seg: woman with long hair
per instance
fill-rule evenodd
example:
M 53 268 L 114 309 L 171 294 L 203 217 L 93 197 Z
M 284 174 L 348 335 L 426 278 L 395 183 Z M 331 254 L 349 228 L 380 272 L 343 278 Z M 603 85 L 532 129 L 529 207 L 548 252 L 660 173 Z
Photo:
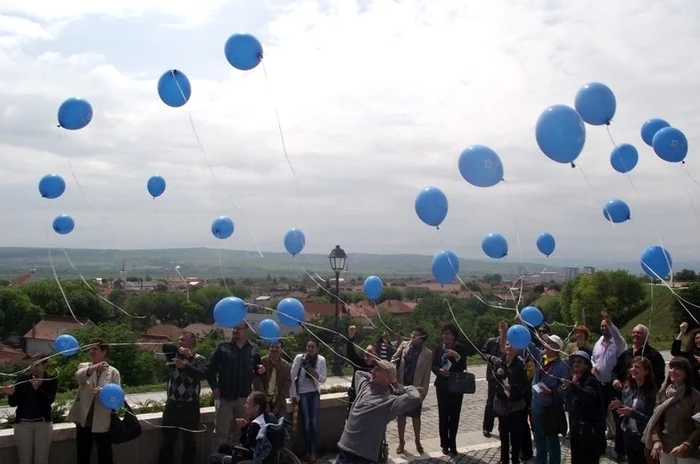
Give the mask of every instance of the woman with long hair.
M 611 408 L 615 410 L 618 416 L 622 418 L 621 428 L 624 434 L 624 441 L 625 451 L 629 464 L 646 464 L 645 448 L 642 442 L 642 435 L 654 410 L 657 390 L 654 380 L 654 375 L 651 362 L 646 358 L 639 356 L 632 359 L 629 369 L 625 387 L 622 392 L 622 400 L 616 399 L 611 403 Z
M 298 354 L 294 359 L 291 370 L 292 381 L 290 393 L 293 403 L 298 404 L 302 414 L 308 458 L 308 462 L 312 464 L 316 463 L 316 454 L 318 442 L 319 429 L 320 395 L 321 384 L 326 383 L 326 360 L 318 351 L 319 347 L 317 339 L 308 339 L 306 346 L 306 353 Z
M 660 459 L 661 464 L 671 464 L 696 463 L 700 461 L 700 423 L 691 419 L 694 415 L 700 413 L 700 393 L 693 388 L 693 376 L 691 364 L 686 358 L 677 357 L 670 360 L 668 376 L 658 393 L 655 410 L 644 432 L 643 439 L 647 449 L 651 450 L 652 459 Z

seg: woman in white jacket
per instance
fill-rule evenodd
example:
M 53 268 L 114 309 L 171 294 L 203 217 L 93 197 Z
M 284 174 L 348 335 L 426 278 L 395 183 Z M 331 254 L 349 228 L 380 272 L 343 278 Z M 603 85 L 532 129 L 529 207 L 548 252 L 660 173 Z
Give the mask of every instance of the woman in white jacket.
M 303 416 L 306 444 L 309 464 L 314 464 L 316 460 L 316 453 L 318 442 L 320 398 L 320 385 L 326 382 L 326 359 L 318 353 L 318 342 L 314 339 L 310 339 L 306 346 L 306 353 L 297 355 L 293 362 L 291 371 L 292 381 L 290 389 L 290 396 L 293 402 L 298 403 Z
M 92 451 L 93 440 L 97 448 L 98 464 L 113 464 L 112 449 L 109 431 L 111 422 L 111 411 L 101 404 L 99 397 L 100 390 L 108 383 L 114 383 L 120 385 L 120 375 L 118 370 L 108 364 L 105 359 L 110 347 L 104 339 L 94 339 L 89 342 L 91 346 L 89 353 L 91 362 L 79 364 L 76 376 L 78 387 L 77 395 L 66 420 L 76 423 L 77 464 L 89 464 Z

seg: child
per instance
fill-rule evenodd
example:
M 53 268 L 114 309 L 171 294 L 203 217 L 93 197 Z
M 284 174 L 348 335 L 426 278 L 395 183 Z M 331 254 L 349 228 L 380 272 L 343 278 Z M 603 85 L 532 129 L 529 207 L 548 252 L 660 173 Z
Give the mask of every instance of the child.
M 245 405 L 245 411 L 249 418 L 249 422 L 242 418 L 236 418 L 235 421 L 241 432 L 240 437 L 239 444 L 222 444 L 218 453 L 210 455 L 209 464 L 220 464 L 224 462 L 236 463 L 246 460 L 253 460 L 253 450 L 256 446 L 258 433 L 263 425 L 277 422 L 273 414 L 265 412 L 267 405 L 267 396 L 262 392 L 254 391 L 247 397 Z M 230 457 L 230 460 L 223 461 L 225 457 Z

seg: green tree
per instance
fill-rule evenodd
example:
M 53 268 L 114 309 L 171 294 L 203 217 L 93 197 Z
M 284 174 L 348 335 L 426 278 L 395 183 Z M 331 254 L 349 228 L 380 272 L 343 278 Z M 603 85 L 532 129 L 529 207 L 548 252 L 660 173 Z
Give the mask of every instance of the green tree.
M 387 300 L 394 300 L 401 301 L 403 298 L 403 293 L 402 289 L 394 287 L 384 287 L 381 295 L 378 302 L 380 303 Z
M 683 322 L 688 322 L 691 326 L 691 327 L 696 325 L 688 313 L 689 311 L 697 316 L 700 303 L 700 283 L 692 283 L 686 288 L 678 291 L 678 296 L 683 299 L 675 298 L 673 309 L 674 324 L 678 325 Z
M 127 385 L 134 386 L 151 384 L 162 379 L 163 374 L 162 361 L 157 360 L 153 354 L 139 348 L 135 343 L 138 337 L 136 332 L 132 331 L 128 324 L 120 323 L 105 323 L 105 324 L 85 326 L 72 332 L 82 347 L 94 338 L 102 338 L 111 344 L 106 360 L 114 367 L 119 370 L 123 386 Z M 59 372 L 59 390 L 64 391 L 77 388 L 75 373 L 78 363 L 89 361 L 88 350 L 81 350 L 76 356 L 56 358 Z
M 644 291 L 641 282 L 626 271 L 603 271 L 590 275 L 579 275 L 574 281 L 567 284 L 561 295 L 562 315 L 567 323 L 584 323 L 590 328 L 596 328 L 600 321 L 600 312 L 605 309 L 613 318 L 616 324 L 620 326 L 642 311 L 644 306 Z
M 0 334 L 3 338 L 13 334 L 17 334 L 21 336 L 31 329 L 32 325 L 40 320 L 41 316 L 41 311 L 39 307 L 33 304 L 29 297 L 22 291 L 21 287 L 7 287 L 0 289 L 0 308 L 4 319 L 0 322 Z

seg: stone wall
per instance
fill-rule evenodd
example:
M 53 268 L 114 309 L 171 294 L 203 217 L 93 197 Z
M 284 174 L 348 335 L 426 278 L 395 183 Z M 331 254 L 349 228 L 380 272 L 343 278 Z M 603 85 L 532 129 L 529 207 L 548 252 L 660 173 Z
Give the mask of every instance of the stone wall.
M 142 429 L 142 433 L 139 439 L 120 445 L 114 445 L 114 462 L 122 464 L 158 464 L 158 455 L 162 441 L 162 429 L 153 427 L 161 424 L 161 413 L 138 414 Z M 347 393 L 336 393 L 321 395 L 319 451 L 333 451 L 342 433 L 346 416 L 347 400 Z M 55 425 L 49 464 L 72 464 L 76 463 L 75 438 L 75 428 L 73 424 L 64 423 Z M 198 434 L 197 449 L 198 456 L 197 462 L 204 463 L 211 450 L 212 432 L 214 425 L 214 407 L 201 409 L 201 421 L 206 427 L 208 431 Z M 0 430 L 0 464 L 18 464 L 12 429 Z M 295 454 L 303 455 L 303 437 L 295 432 L 293 443 Z M 180 441 L 176 450 L 176 460 L 174 464 L 191 464 L 181 462 Z M 288 417 L 291 417 L 291 404 L 288 404 Z M 96 464 L 96 454 L 94 450 L 92 462 Z M 297 432 L 303 427 L 300 419 Z

